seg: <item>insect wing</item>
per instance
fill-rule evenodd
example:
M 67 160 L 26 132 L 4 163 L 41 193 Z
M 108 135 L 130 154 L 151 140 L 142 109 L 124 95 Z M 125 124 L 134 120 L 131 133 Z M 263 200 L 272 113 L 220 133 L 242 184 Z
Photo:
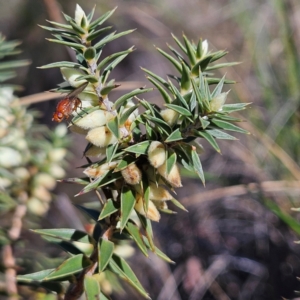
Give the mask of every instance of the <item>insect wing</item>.
M 68 94 L 66 97 L 67 98 L 71 99 L 75 97 L 80 93 L 87 87 L 88 83 L 87 81 L 86 83 L 85 83 L 81 85 L 77 88 Z

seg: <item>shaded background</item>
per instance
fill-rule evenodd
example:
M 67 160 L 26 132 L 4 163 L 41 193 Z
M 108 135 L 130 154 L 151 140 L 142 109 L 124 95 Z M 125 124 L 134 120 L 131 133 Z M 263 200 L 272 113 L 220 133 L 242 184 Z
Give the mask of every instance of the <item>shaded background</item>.
M 179 211 L 177 215 L 164 215 L 155 228 L 156 242 L 167 255 L 175 261 L 177 265 L 168 265 L 154 256 L 147 260 L 137 250 L 129 261 L 153 299 L 221 299 L 267 299 L 296 298 L 300 287 L 296 277 L 300 275 L 300 246 L 294 243 L 298 238 L 300 213 L 290 211 L 292 207 L 299 207 L 300 181 L 299 155 L 300 51 L 300 2 L 296 0 L 254 0 L 180 1 L 176 0 L 156 1 L 115 1 L 77 0 L 78 4 L 88 13 L 96 3 L 95 18 L 118 5 L 117 11 L 108 21 L 119 31 L 136 28 L 135 32 L 111 43 L 105 48 L 104 55 L 123 50 L 133 45 L 138 49 L 126 58 L 111 75 L 118 82 L 127 82 L 116 92 L 112 93 L 111 100 L 128 87 L 135 88 L 144 85 L 151 86 L 140 69 L 140 65 L 163 77 L 175 71 L 155 49 L 154 45 L 166 50 L 166 43 L 175 46 L 170 33 L 180 36 L 183 32 L 191 39 L 206 38 L 213 50 L 226 49 L 230 52 L 222 61 L 241 61 L 241 64 L 225 70 L 226 77 L 237 81 L 237 85 L 225 87 L 230 91 L 228 102 L 253 102 L 241 117 L 248 121 L 241 126 L 252 133 L 248 136 L 235 135 L 241 140 L 234 142 L 221 142 L 222 155 L 215 153 L 208 144 L 203 143 L 207 150 L 201 157 L 207 180 L 205 189 L 198 179 L 184 177 L 184 188 L 178 190 L 178 197 L 186 206 L 190 213 Z M 73 17 L 76 1 L 0 0 L 0 30 L 9 39 L 19 39 L 23 41 L 21 58 L 29 58 L 32 62 L 31 66 L 18 71 L 16 82 L 25 86 L 20 96 L 26 96 L 54 88 L 62 79 L 58 69 L 38 70 L 38 66 L 61 60 L 73 60 L 72 55 L 63 46 L 47 42 L 50 34 L 36 25 L 47 25 L 45 19 L 60 21 L 62 10 Z M 70 202 L 82 203 L 92 200 L 93 196 L 72 198 L 79 191 L 77 187 L 59 185 L 51 210 L 45 218 L 45 227 L 71 227 L 82 228 L 87 221 L 76 212 Z M 39 122 L 54 127 L 51 119 L 57 100 L 40 102 L 30 106 L 42 112 Z M 72 135 L 73 142 L 70 148 L 70 161 L 72 166 L 79 166 L 86 162 L 81 159 L 85 144 L 78 136 Z M 124 286 L 128 294 L 118 294 L 115 299 L 134 299 L 141 299 L 130 287 Z M 29 236 L 29 247 L 32 251 L 44 244 L 34 236 Z M 81 176 L 81 170 L 69 168 L 68 177 Z M 156 93 L 144 96 L 148 101 L 157 102 Z M 54 255 L 58 250 L 48 246 L 49 255 Z

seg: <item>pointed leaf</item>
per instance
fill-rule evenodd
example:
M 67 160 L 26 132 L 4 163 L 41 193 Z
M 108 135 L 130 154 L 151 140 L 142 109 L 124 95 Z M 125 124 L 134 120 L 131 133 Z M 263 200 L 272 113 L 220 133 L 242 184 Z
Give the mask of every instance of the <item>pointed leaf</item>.
M 121 208 L 120 227 L 122 231 L 124 227 L 125 227 L 128 220 L 136 202 L 135 196 L 130 188 L 126 186 L 123 186 L 121 193 Z
M 72 26 L 65 24 L 52 21 L 46 20 L 47 22 L 58 27 L 66 29 L 72 30 Z
M 123 55 L 131 53 L 134 50 L 133 47 L 129 48 L 128 50 L 115 53 L 106 57 L 98 64 L 97 69 L 97 70 L 101 70 L 105 65 L 116 58 L 120 56 L 124 56 Z
M 220 128 L 224 130 L 234 131 L 236 132 L 249 134 L 249 132 L 248 131 L 241 128 L 228 122 L 216 119 L 211 119 L 212 123 L 219 127 Z
M 90 244 L 91 240 L 90 242 L 91 237 L 86 233 L 75 229 L 67 228 L 60 228 L 56 229 L 43 229 L 31 230 L 34 232 L 43 236 L 53 237 L 61 240 L 70 241 L 79 241 L 83 243 L 87 243 Z
M 205 179 L 203 171 L 201 162 L 200 161 L 199 157 L 196 151 L 192 150 L 191 153 L 192 160 L 193 162 L 193 166 L 195 171 L 203 183 L 204 186 L 205 184 Z
M 143 240 L 147 247 L 154 253 L 159 257 L 166 261 L 167 262 L 173 264 L 175 264 L 175 262 L 173 261 L 158 248 L 155 245 L 154 249 L 151 249 L 149 242 L 150 241 L 146 238 L 148 237 L 143 236 Z
M 81 44 L 76 43 L 72 42 L 65 41 L 61 40 L 51 39 L 47 39 L 48 41 L 64 45 L 70 47 L 80 50 L 84 50 L 85 46 L 84 46 Z
M 113 199 L 108 199 L 103 208 L 101 211 L 100 215 L 98 220 L 101 220 L 105 218 L 118 211 L 119 207 L 117 202 L 112 200 Z
M 189 107 L 185 99 L 181 94 L 179 90 L 175 87 L 171 81 L 169 79 L 169 82 L 171 89 L 175 95 L 176 97 L 176 101 L 179 101 L 182 105 L 183 106 L 187 109 L 189 109 Z
M 216 84 L 217 84 L 223 79 L 221 78 L 217 78 L 207 77 L 206 80 L 209 85 Z M 234 84 L 237 82 L 233 80 L 226 80 L 225 79 L 224 84 Z
M 136 158 L 131 155 L 125 155 L 119 163 L 114 170 L 114 172 L 117 172 L 122 170 L 126 168 L 130 165 L 134 163 L 136 160 Z
M 143 199 L 144 197 L 144 210 L 147 211 L 148 211 L 149 204 L 150 198 L 150 189 L 149 180 L 147 176 L 143 176 L 142 179 Z
M 78 273 L 84 269 L 85 268 L 91 265 L 92 263 L 86 256 L 82 254 L 78 254 L 70 258 L 65 261 L 57 268 L 50 274 L 43 279 L 46 280 L 57 280 L 61 278 L 63 278 L 70 275 L 74 275 Z
M 81 65 L 77 63 L 65 61 L 60 61 L 62 62 L 49 63 L 51 64 L 44 65 L 40 67 L 37 68 L 41 69 L 56 68 L 56 67 L 60 68 L 64 67 L 69 68 L 76 68 L 84 70 L 88 70 Z
M 100 17 L 93 21 L 89 26 L 89 30 L 91 30 L 98 26 L 99 26 L 105 22 L 114 12 L 117 8 L 116 6 L 113 10 L 107 12 Z
M 171 62 L 179 72 L 180 74 L 182 71 L 182 64 L 179 62 L 174 58 L 170 55 L 161 49 L 157 47 L 156 48 L 157 50 Z
M 143 216 L 138 213 L 137 214 L 138 216 L 142 226 L 146 232 L 147 238 L 149 242 L 149 246 L 152 252 L 153 250 L 154 252 L 155 246 L 153 240 L 153 234 L 151 222 L 149 219 Z
M 126 226 L 126 228 L 136 243 L 139 248 L 146 257 L 148 257 L 147 247 L 146 247 L 144 242 L 142 238 L 142 234 L 140 232 L 138 227 L 132 223 L 130 222 L 128 222 Z
M 108 26 L 103 28 L 102 28 L 96 31 L 94 31 L 90 33 L 89 34 L 86 39 L 86 41 L 91 41 L 98 37 L 100 35 L 105 31 L 106 31 L 112 28 L 112 26 Z
M 97 178 L 89 184 L 82 190 L 77 194 L 74 196 L 79 196 L 84 194 L 101 187 L 113 182 L 122 177 L 123 176 L 119 173 L 113 173 L 113 170 L 109 170 L 102 175 Z
M 169 200 L 174 204 L 174 205 L 183 210 L 187 212 L 189 211 L 177 200 L 173 198 Z
M 182 62 L 182 68 L 181 81 L 180 86 L 182 91 L 187 92 L 189 91 L 191 86 L 190 71 L 188 67 Z
M 112 132 L 114 136 L 118 139 L 120 138 L 119 127 L 119 123 L 118 116 L 115 116 L 114 118 L 110 120 L 107 124 L 108 129 Z
M 171 171 L 177 160 L 177 157 L 176 152 L 174 152 L 168 151 L 168 156 L 166 162 L 166 171 L 168 175 Z
M 119 144 L 117 143 L 113 144 L 111 144 L 107 146 L 106 151 L 106 160 L 108 163 L 111 162 L 114 157 L 115 154 L 118 148 Z
M 100 300 L 100 286 L 99 282 L 96 278 L 91 275 L 86 274 L 84 277 L 84 288 L 86 299 L 87 300 Z
M 214 129 L 209 129 L 211 130 L 206 130 L 206 132 L 207 132 L 213 136 L 218 139 L 235 140 L 236 140 L 238 139 L 233 136 L 228 134 L 220 130 Z
M 207 128 L 208 125 L 210 125 L 210 122 L 207 120 L 203 118 L 199 117 L 201 125 L 203 129 Z
M 129 283 L 143 296 L 148 299 L 151 299 L 148 294 L 144 289 L 134 273 L 130 267 L 124 259 L 114 254 L 111 261 L 109 263 L 111 270 Z
M 230 113 L 236 111 L 244 110 L 246 107 L 247 106 L 251 104 L 252 103 L 236 103 L 234 104 L 227 104 L 223 105 L 222 110 L 224 112 L 226 112 Z
M 147 79 L 152 83 L 153 83 L 158 90 L 162 96 L 166 104 L 167 103 L 171 103 L 172 101 L 172 99 L 163 87 L 154 79 L 148 76 L 147 75 Z
M 45 270 L 44 270 L 37 272 L 24 275 L 18 275 L 16 279 L 17 279 L 18 282 L 23 282 L 27 283 L 36 282 L 40 282 L 42 281 L 54 271 L 56 269 L 47 269 Z
M 171 34 L 172 36 L 175 41 L 180 48 L 185 54 L 186 52 L 186 48 L 184 46 L 179 40 L 172 32 Z
M 169 89 L 169 85 L 168 82 L 161 77 L 150 71 L 144 68 L 141 68 L 143 71 L 156 80 L 165 87 Z
M 181 134 L 179 127 L 178 129 L 177 129 L 171 133 L 165 141 L 166 143 L 170 142 L 179 141 L 177 140 L 182 140 L 183 138 Z
M 222 68 L 229 67 L 240 64 L 240 62 L 231 62 L 227 63 L 224 63 L 218 64 L 211 66 L 207 67 L 206 70 L 207 71 L 218 69 Z
M 192 65 L 195 65 L 196 63 L 196 59 L 195 50 L 193 46 L 190 41 L 189 41 L 185 35 L 183 35 L 183 38 L 185 43 L 187 56 L 188 56 Z
M 225 79 L 225 75 L 224 75 L 213 91 L 211 94 L 211 97 L 214 98 L 219 95 L 221 94 L 223 87 Z
M 172 130 L 170 126 L 162 119 L 161 114 L 159 118 L 150 116 L 145 114 L 146 115 L 143 115 L 144 118 L 154 123 L 157 129 L 155 130 L 159 130 L 162 135 L 170 136 L 169 135 L 171 134 Z
M 135 30 L 126 30 L 128 31 L 120 32 L 120 33 L 108 36 L 102 39 L 97 43 L 93 46 L 97 49 L 101 48 L 104 45 L 116 39 L 125 35 L 129 34 Z
M 200 136 L 206 139 L 219 154 L 221 151 L 217 143 L 213 137 L 209 132 L 205 131 L 198 131 L 197 134 L 197 136 Z
M 149 146 L 151 142 L 152 141 L 144 141 L 139 143 L 128 147 L 124 149 L 125 151 L 138 154 L 147 154 L 147 151 Z
M 124 104 L 127 100 L 132 98 L 133 97 L 138 95 L 139 94 L 148 92 L 154 90 L 151 88 L 147 89 L 143 88 L 139 88 L 139 89 L 134 90 L 129 93 L 126 94 L 117 99 L 114 104 L 113 109 L 117 109 Z
M 13 61 L 1 62 L 0 64 L 0 68 L 1 72 L 2 70 L 16 68 L 26 66 L 30 64 L 31 62 L 28 60 L 15 60 Z
M 197 75 L 197 76 L 199 75 L 199 71 L 200 69 L 203 73 L 205 71 L 208 65 L 211 61 L 212 59 L 212 55 L 209 55 L 205 57 L 196 63 L 193 67 L 191 71 L 191 72 L 193 75 Z
M 180 106 L 173 104 L 165 104 L 165 106 L 175 111 L 184 116 L 192 116 L 191 112 L 187 109 L 181 106 Z
M 122 114 L 120 118 L 119 125 L 120 123 L 120 126 L 124 125 L 126 121 L 127 121 L 129 117 L 139 106 L 140 105 L 135 105 L 133 106 L 128 109 L 123 113 Z
M 103 272 L 106 268 L 109 262 L 110 261 L 114 251 L 114 243 L 108 240 L 101 238 L 98 245 L 98 252 L 99 250 L 98 257 L 99 260 L 98 265 L 99 273 Z

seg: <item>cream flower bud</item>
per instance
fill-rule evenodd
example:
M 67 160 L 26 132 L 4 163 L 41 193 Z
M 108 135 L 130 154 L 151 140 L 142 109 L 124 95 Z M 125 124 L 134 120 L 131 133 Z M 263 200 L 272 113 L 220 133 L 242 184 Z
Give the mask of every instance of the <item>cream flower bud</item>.
M 88 150 L 83 154 L 86 156 L 96 156 L 105 155 L 106 153 L 106 149 L 104 148 L 100 148 L 96 146 L 92 145 L 92 146 L 88 148 Z
M 34 188 L 32 192 L 32 195 L 38 199 L 39 199 L 44 202 L 48 202 L 47 203 L 51 201 L 51 195 L 46 188 L 41 185 L 39 185 Z
M 78 23 L 76 24 L 80 26 L 81 24 L 82 18 L 86 18 L 85 12 L 83 10 L 78 4 L 76 4 L 75 15 L 75 22 Z
M 35 184 L 38 186 L 42 186 L 49 190 L 52 190 L 56 185 L 56 181 L 53 177 L 46 173 L 39 173 L 35 178 Z
M 161 111 L 160 113 L 165 122 L 166 122 L 171 126 L 175 124 L 179 116 L 179 113 L 171 109 L 167 108 L 167 109 Z
M 126 168 L 121 171 L 121 173 L 124 179 L 127 183 L 131 185 L 135 185 L 139 184 L 142 178 L 142 174 L 140 170 L 136 165 L 137 164 L 133 163 Z
M 77 126 L 78 125 L 72 124 L 69 128 L 71 132 L 72 132 L 83 135 L 87 135 L 88 131 L 88 130 L 82 128 Z
M 202 41 L 202 57 L 204 57 L 208 52 L 208 44 L 207 40 L 203 40 L 205 41 Z
M 163 164 L 165 162 L 166 158 L 166 153 L 164 145 L 160 142 L 156 141 L 152 141 L 150 145 L 148 151 L 148 159 L 150 163 L 153 167 L 157 168 Z
M 48 155 L 50 160 L 53 162 L 59 162 L 66 156 L 67 150 L 64 148 L 54 148 L 53 150 L 52 148 L 52 152 L 51 150 Z
M 0 178 L 0 190 L 2 190 L 8 187 L 12 184 L 12 181 L 7 178 L 1 177 Z
M 181 181 L 181 179 L 178 166 L 175 163 L 169 174 L 167 174 L 167 170 L 166 161 L 164 164 L 157 169 L 159 174 L 165 178 L 173 187 L 180 187 L 182 186 Z
M 108 121 L 114 117 L 114 115 L 110 112 L 103 110 L 97 110 L 85 115 L 79 119 L 75 122 L 76 126 L 80 127 L 84 129 L 91 129 L 105 125 Z
M 57 164 L 52 164 L 49 169 L 49 174 L 56 178 L 61 178 L 65 176 L 65 172 L 63 168 Z
M 118 165 L 119 161 L 115 161 L 115 162 L 104 163 L 104 164 L 97 166 L 95 165 L 94 167 L 93 165 L 87 168 L 82 172 L 89 177 L 94 178 L 98 177 L 102 175 L 108 171 L 115 168 Z
M 0 147 L 0 166 L 6 168 L 8 168 L 20 165 L 22 162 L 23 161 L 22 156 L 20 152 L 14 149 L 7 147 Z
M 150 200 L 149 199 L 148 209 L 146 213 L 144 209 L 144 204 L 143 197 L 139 194 L 137 192 L 136 199 L 135 210 L 142 215 L 143 215 L 152 220 L 158 222 L 160 219 L 160 215 L 156 207 L 152 201 Z
M 28 199 L 27 206 L 30 211 L 36 215 L 37 215 L 41 216 L 47 212 L 49 208 L 49 204 L 45 202 L 42 202 L 38 199 L 34 197 L 32 197 Z
M 103 147 L 107 147 L 107 146 L 116 142 L 117 142 L 117 139 L 113 134 L 106 126 L 101 126 L 103 127 L 98 127 L 90 130 L 87 135 L 86 138 L 86 139 L 94 145 L 102 148 Z
M 149 197 L 151 200 L 162 201 L 170 200 L 173 198 L 171 194 L 164 188 L 160 186 L 156 186 L 156 184 L 151 183 L 150 186 L 150 192 Z
M 24 181 L 29 179 L 31 175 L 30 174 L 30 173 L 27 168 L 21 167 L 17 168 L 15 168 L 13 172 L 14 172 L 14 173 L 18 179 Z

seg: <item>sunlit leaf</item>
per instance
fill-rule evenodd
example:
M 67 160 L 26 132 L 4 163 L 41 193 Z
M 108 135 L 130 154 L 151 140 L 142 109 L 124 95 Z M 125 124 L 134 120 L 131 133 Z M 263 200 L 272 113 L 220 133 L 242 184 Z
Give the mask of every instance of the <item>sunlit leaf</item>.
M 103 238 L 101 238 L 98 245 L 98 252 L 99 250 L 98 257 L 99 260 L 98 265 L 99 273 L 104 271 L 108 264 L 113 254 L 114 248 L 114 243 L 110 241 Z
M 209 129 L 205 131 L 207 132 L 213 136 L 218 139 L 237 140 L 237 138 L 235 138 L 235 137 L 228 134 L 220 130 L 216 129 Z
M 17 281 L 20 282 L 30 283 L 33 282 L 40 282 L 42 281 L 54 271 L 56 269 L 47 269 L 41 271 L 29 274 L 23 275 L 18 275 L 17 277 Z
M 85 268 L 91 265 L 92 262 L 84 255 L 82 254 L 78 254 L 66 260 L 57 268 L 51 273 L 44 278 L 44 280 L 55 280 L 66 277 L 67 276 L 76 274 L 83 270 Z
M 202 164 L 201 163 L 198 155 L 196 151 L 192 150 L 191 153 L 193 164 L 194 169 L 197 174 L 203 183 L 204 184 L 205 184 L 205 180 L 204 173 L 202 168 Z
M 143 296 L 148 299 L 151 299 L 148 294 L 144 289 L 134 273 L 130 267 L 124 259 L 115 254 L 112 256 L 112 260 L 110 260 L 109 265 L 112 271 L 117 274 L 123 279 L 129 283 Z
M 88 274 L 84 276 L 84 288 L 86 299 L 87 300 L 100 300 L 100 286 L 99 282 L 96 278 L 91 275 L 88 275 Z
M 165 104 L 165 106 L 177 112 L 182 115 L 186 116 L 190 116 L 192 115 L 190 111 L 187 109 L 183 107 L 177 105 L 171 104 Z
M 121 209 L 120 226 L 121 230 L 125 227 L 128 220 L 136 202 L 135 196 L 130 188 L 126 186 L 123 186 L 121 193 Z
M 166 143 L 175 141 L 182 140 L 183 138 L 181 134 L 179 127 L 178 129 L 177 129 L 171 133 L 165 141 Z
M 146 154 L 149 146 L 151 142 L 152 141 L 144 141 L 142 142 L 141 142 L 137 144 L 130 146 L 124 149 L 125 151 L 138 154 Z
M 142 238 L 142 235 L 138 227 L 132 223 L 131 222 L 127 222 L 126 228 L 136 243 L 139 248 L 146 257 L 148 257 L 147 247 L 146 247 L 144 242 Z
M 139 94 L 148 92 L 154 90 L 151 88 L 147 89 L 143 88 L 139 88 L 121 96 L 121 97 L 116 100 L 113 107 L 116 109 L 117 109 L 121 106 L 129 99 L 130 99 L 135 96 Z
M 206 139 L 213 147 L 216 151 L 220 153 L 221 151 L 217 143 L 214 138 L 209 132 L 205 131 L 198 131 L 197 134 L 197 136 L 200 136 Z
M 43 236 L 48 236 L 67 241 L 79 241 L 83 243 L 88 243 L 89 245 L 91 241 L 91 237 L 86 233 L 75 229 L 67 228 L 59 228 L 55 229 L 43 229 L 31 230 L 34 232 Z
M 101 220 L 114 213 L 117 211 L 118 211 L 119 207 L 117 202 L 112 200 L 113 199 L 108 199 L 100 213 L 99 220 Z
M 222 120 L 214 119 L 215 118 L 211 119 L 211 122 L 216 125 L 220 128 L 226 130 L 233 131 L 237 132 L 244 133 L 248 134 L 249 132 L 248 131 L 241 128 L 228 122 Z

